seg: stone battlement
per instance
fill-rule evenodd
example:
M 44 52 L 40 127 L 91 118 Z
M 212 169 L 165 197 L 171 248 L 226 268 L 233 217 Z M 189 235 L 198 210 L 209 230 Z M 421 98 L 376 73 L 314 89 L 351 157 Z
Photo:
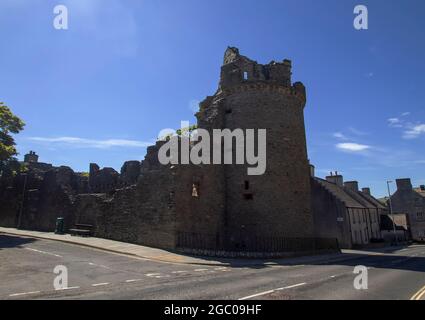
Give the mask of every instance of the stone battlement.
M 240 54 L 238 49 L 230 46 L 225 53 L 223 64 L 221 71 L 220 88 L 225 88 L 247 82 L 262 81 L 278 84 L 287 87 L 291 87 L 292 64 L 291 61 L 286 59 L 281 62 L 277 62 L 273 61 L 266 65 L 260 64 Z

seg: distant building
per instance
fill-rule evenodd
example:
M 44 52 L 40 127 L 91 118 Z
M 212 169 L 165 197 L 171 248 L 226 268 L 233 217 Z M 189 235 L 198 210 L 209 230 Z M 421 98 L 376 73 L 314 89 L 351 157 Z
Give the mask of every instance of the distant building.
M 23 164 L 29 168 L 43 172 L 46 171 L 53 169 L 53 165 L 52 164 L 39 162 L 39 156 L 34 151 L 30 151 L 30 152 L 24 155 L 24 159 L 23 163 L 21 162 Z
M 399 242 L 404 242 L 410 240 L 410 232 L 409 227 L 408 218 L 406 214 L 390 214 L 386 215 L 381 215 L 381 232 L 383 239 L 387 242 L 392 242 L 390 243 Z
M 407 219 L 410 229 L 412 239 L 416 241 L 425 241 L 425 186 L 423 185 L 417 188 L 413 188 L 411 181 L 411 179 L 396 179 L 397 186 L 397 190 L 391 197 L 391 201 L 394 213 L 401 214 L 407 214 Z
M 38 161 L 39 156 L 33 151 L 30 151 L 29 153 L 24 156 L 24 162 L 27 163 L 37 163 Z
M 342 175 L 336 173 L 326 177 L 326 180 L 314 176 L 311 178 L 312 196 L 312 209 L 314 220 L 316 237 L 337 237 L 341 248 L 351 248 L 354 246 L 363 246 L 369 244 L 372 239 L 382 239 L 380 228 L 380 216 L 386 213 L 386 207 L 371 195 L 369 188 L 365 188 L 360 192 L 356 181 L 348 182 L 344 183 Z

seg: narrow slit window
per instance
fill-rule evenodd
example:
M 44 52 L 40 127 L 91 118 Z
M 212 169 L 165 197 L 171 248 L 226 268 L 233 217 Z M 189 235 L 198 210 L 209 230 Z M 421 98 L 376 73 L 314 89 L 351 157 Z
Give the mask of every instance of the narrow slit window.
M 192 197 L 197 198 L 199 198 L 199 184 L 197 183 L 193 183 L 192 188 Z
M 245 181 L 244 185 L 245 189 L 245 190 L 249 190 L 250 188 L 250 182 L 249 181 Z

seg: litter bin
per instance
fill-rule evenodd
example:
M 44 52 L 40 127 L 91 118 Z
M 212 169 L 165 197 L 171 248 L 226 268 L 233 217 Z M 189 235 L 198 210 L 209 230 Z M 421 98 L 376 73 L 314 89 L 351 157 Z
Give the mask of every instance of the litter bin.
M 55 233 L 61 235 L 65 234 L 64 233 L 64 218 L 60 217 L 56 219 L 56 226 Z

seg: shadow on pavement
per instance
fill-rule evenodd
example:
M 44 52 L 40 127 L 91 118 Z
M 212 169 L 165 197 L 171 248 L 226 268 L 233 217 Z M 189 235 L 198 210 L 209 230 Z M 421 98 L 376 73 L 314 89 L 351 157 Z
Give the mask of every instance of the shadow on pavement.
M 2 234 L 0 234 L 0 250 L 5 249 L 16 248 L 26 244 L 35 242 L 38 240 L 31 238 L 27 238 L 23 237 L 13 236 Z

